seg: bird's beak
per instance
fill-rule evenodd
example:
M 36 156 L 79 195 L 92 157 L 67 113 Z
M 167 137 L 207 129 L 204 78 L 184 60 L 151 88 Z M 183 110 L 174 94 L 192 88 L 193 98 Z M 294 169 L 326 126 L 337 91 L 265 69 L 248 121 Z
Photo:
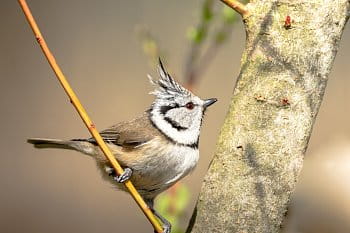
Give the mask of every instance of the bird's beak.
M 204 100 L 204 105 L 203 103 L 204 108 L 206 108 L 215 103 L 216 101 L 217 103 L 217 99 L 215 98 L 212 98 Z

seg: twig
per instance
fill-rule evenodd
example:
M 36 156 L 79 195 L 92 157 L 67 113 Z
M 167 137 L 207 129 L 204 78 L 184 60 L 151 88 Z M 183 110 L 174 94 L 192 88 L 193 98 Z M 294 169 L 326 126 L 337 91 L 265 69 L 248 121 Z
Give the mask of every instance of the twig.
M 209 47 L 201 57 L 197 63 L 197 64 L 192 70 L 192 74 L 193 80 L 191 84 L 192 84 L 193 87 L 196 83 L 194 82 L 199 80 L 196 80 L 209 68 L 210 64 L 214 59 L 218 51 L 220 45 L 212 43 Z
M 79 114 L 81 118 L 105 155 L 115 170 L 119 175 L 123 173 L 123 170 L 101 137 L 92 121 L 90 119 L 88 115 L 70 86 L 60 68 L 56 62 L 54 56 L 50 51 L 37 25 L 25 0 L 18 0 L 21 7 L 32 29 L 37 41 L 39 44 L 49 63 L 66 93 L 69 97 L 73 105 Z M 143 212 L 151 223 L 156 231 L 159 233 L 163 232 L 163 229 L 154 215 L 142 198 L 133 185 L 130 180 L 129 180 L 124 183 L 126 187 Z
M 201 10 L 201 19 L 199 24 L 197 25 L 196 30 L 199 35 L 198 37 L 193 39 L 189 52 L 186 59 L 185 72 L 185 84 L 186 88 L 192 90 L 195 85 L 197 78 L 195 67 L 197 64 L 198 59 L 203 46 L 204 46 L 204 42 L 207 38 L 209 29 L 213 15 L 212 14 L 214 2 L 213 0 L 204 0 Z
M 160 44 L 156 37 L 152 34 L 148 27 L 144 26 L 138 26 L 136 29 L 136 33 L 144 54 L 144 56 L 145 54 L 150 65 L 151 66 L 153 67 L 158 64 L 159 58 L 160 57 L 164 58 L 164 52 L 160 46 Z
M 213 61 L 219 50 L 222 45 L 222 41 L 221 43 L 219 43 L 215 40 L 211 42 L 209 46 L 200 58 L 198 58 L 197 66 L 193 68 L 192 69 L 192 74 L 195 79 L 193 80 L 195 80 L 202 75 L 205 71 L 205 70 L 209 68 L 211 62 Z M 232 24 L 224 23 L 221 28 L 215 33 L 216 35 L 221 34 L 229 35 L 232 32 L 233 28 Z
M 235 10 L 237 12 L 243 17 L 247 16 L 249 13 L 249 12 L 245 5 L 239 2 L 240 1 L 232 0 L 219 0 L 221 1 L 227 5 L 228 6 Z

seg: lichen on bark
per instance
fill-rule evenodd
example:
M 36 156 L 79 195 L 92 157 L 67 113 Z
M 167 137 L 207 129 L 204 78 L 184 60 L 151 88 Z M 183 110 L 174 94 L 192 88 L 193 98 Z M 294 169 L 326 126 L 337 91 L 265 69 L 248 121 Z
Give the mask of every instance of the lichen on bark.
M 322 99 L 334 58 L 336 54 L 343 29 L 348 18 L 350 1 L 346 0 L 296 0 L 292 1 L 261 0 L 250 2 L 247 6 L 249 14 L 244 20 L 247 35 L 245 51 L 242 56 L 241 69 L 233 94 L 226 118 L 219 137 L 215 154 L 204 180 L 193 217 L 187 232 L 253 232 L 262 233 L 279 232 L 291 194 L 295 187 L 298 176 L 302 167 L 303 158 Z M 286 22 L 288 16 L 290 25 Z

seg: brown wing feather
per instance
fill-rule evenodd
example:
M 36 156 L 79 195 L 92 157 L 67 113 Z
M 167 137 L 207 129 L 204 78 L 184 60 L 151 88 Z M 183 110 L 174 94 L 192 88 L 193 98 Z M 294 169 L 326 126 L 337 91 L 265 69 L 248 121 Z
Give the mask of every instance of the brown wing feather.
M 122 122 L 100 132 L 100 134 L 106 143 L 111 143 L 120 146 L 124 148 L 129 148 L 131 149 L 145 143 L 154 138 L 156 132 L 150 121 L 147 112 L 140 117 L 128 122 Z M 86 140 L 92 143 L 96 143 L 95 138 L 90 138 Z

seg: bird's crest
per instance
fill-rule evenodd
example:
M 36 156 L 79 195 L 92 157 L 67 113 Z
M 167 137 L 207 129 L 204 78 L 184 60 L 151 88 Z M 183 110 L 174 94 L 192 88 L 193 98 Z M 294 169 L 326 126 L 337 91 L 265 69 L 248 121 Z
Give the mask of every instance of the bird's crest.
M 159 80 L 155 81 L 149 74 L 148 77 L 152 85 L 156 86 L 156 89 L 149 93 L 154 95 L 158 98 L 166 99 L 173 98 L 177 96 L 182 95 L 188 96 L 192 94 L 191 93 L 190 91 L 183 87 L 170 76 L 165 69 L 163 65 L 161 60 L 159 59 L 158 71 L 160 76 Z

